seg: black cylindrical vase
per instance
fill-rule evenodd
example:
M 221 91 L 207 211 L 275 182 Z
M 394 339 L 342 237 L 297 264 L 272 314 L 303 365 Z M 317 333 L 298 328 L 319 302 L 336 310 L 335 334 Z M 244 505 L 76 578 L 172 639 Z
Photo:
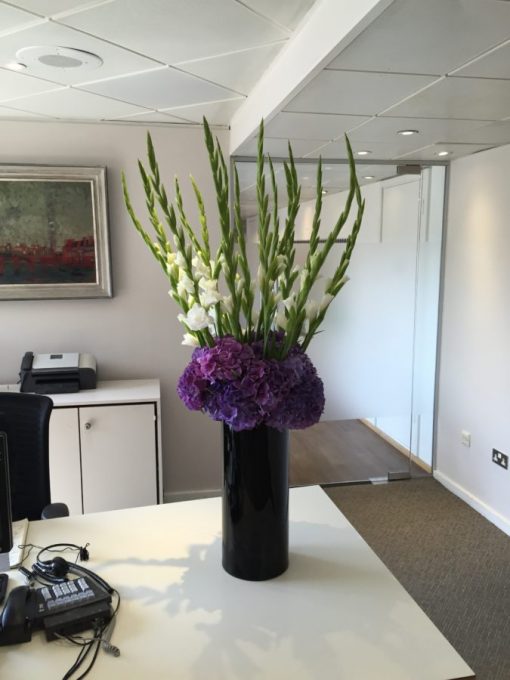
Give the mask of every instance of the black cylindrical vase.
M 242 579 L 256 581 L 273 578 L 284 572 L 288 566 L 288 432 L 265 426 L 237 432 L 224 424 L 223 538 L 223 567 L 229 574 Z

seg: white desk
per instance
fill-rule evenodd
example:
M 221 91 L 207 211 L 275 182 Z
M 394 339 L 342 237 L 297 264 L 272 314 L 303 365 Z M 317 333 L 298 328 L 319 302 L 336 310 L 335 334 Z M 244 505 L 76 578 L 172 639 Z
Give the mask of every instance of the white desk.
M 283 576 L 267 582 L 246 582 L 230 577 L 221 568 L 221 502 L 217 498 L 87 515 L 30 524 L 29 540 L 41 545 L 62 541 L 90 544 L 91 566 L 122 593 L 122 602 L 112 642 L 121 648 L 121 656 L 115 659 L 101 652 L 90 679 L 155 680 L 455 680 L 475 675 L 319 487 L 291 489 L 290 568 Z M 31 643 L 0 649 L 0 676 L 9 680 L 56 680 L 72 664 L 77 652 L 62 642 L 47 643 L 41 633 L 35 634 Z

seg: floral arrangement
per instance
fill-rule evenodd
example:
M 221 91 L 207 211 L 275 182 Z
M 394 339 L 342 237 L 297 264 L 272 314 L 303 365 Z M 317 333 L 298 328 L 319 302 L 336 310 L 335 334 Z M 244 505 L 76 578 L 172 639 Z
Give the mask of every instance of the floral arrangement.
M 204 118 L 205 140 L 215 186 L 222 242 L 215 252 L 211 251 L 208 224 L 202 195 L 193 178 L 191 182 L 197 202 L 200 230 L 194 229 L 186 216 L 178 178 L 174 181 L 175 199 L 170 201 L 161 177 L 151 137 L 147 135 L 148 165 L 138 164 L 145 192 L 148 215 L 156 236 L 153 240 L 134 212 L 124 174 L 122 179 L 126 206 L 135 227 L 162 268 L 170 283 L 169 294 L 183 311 L 177 316 L 185 330 L 183 344 L 195 347 L 191 360 L 178 382 L 178 395 L 189 409 L 203 411 L 216 420 L 223 421 L 237 431 L 253 428 L 263 424 L 280 429 L 308 427 L 318 421 L 324 408 L 324 387 L 305 351 L 319 328 L 330 304 L 348 280 L 346 273 L 361 224 L 364 208 L 350 145 L 346 137 L 350 171 L 350 186 L 345 206 L 325 241 L 319 238 L 323 192 L 321 159 L 317 166 L 316 200 L 308 251 L 303 268 L 295 266 L 294 225 L 300 204 L 300 188 L 290 143 L 288 162 L 284 164 L 287 194 L 286 220 L 280 221 L 276 176 L 272 161 L 268 156 L 270 190 L 266 186 L 263 122 L 260 126 L 257 161 L 258 241 L 259 267 L 255 278 L 249 268 L 237 170 L 233 167 L 233 216 L 231 220 L 228 171 L 221 148 Z M 325 281 L 322 297 L 318 302 L 310 298 L 311 290 L 320 277 L 320 270 L 346 222 L 354 200 L 357 206 L 357 213 L 343 252 L 331 278 Z

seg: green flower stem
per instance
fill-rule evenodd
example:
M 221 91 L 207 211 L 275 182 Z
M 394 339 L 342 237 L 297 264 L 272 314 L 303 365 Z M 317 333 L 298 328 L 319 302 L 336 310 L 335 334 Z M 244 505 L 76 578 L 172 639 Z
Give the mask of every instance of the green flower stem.
M 212 274 L 210 261 L 211 255 L 210 250 L 209 233 L 205 209 L 205 207 L 201 193 L 192 175 L 190 175 L 190 179 L 195 195 L 197 202 L 199 213 L 199 219 L 201 226 L 201 233 L 204 246 L 203 248 L 204 262 L 209 268 Z
M 237 260 L 234 250 L 234 240 L 230 228 L 230 214 L 228 180 L 228 173 L 218 140 L 214 140 L 207 122 L 204 118 L 205 140 L 216 190 L 217 202 L 222 240 L 222 252 L 225 262 L 225 280 L 232 299 L 233 311 L 230 319 L 232 323 L 235 339 L 242 340 L 243 334 L 239 318 L 240 302 L 238 298 L 236 286 Z
M 278 211 L 278 190 L 274 166 L 269 156 L 270 190 L 273 206 L 269 210 L 269 197 L 266 187 L 263 141 L 264 125 L 260 125 L 257 150 L 257 175 L 259 279 L 259 308 L 255 310 L 255 292 L 246 249 L 246 237 L 241 213 L 239 179 L 236 166 L 234 172 L 233 212 L 230 211 L 228 170 L 219 143 L 204 120 L 205 140 L 216 193 L 221 239 L 215 258 L 212 260 L 208 224 L 202 195 L 194 179 L 190 177 L 197 204 L 200 229 L 195 230 L 186 215 L 179 180 L 174 183 L 174 203 L 168 199 L 161 177 L 152 140 L 147 136 L 148 169 L 139 161 L 139 170 L 145 193 L 145 200 L 148 217 L 155 234 L 155 240 L 149 235 L 134 212 L 124 174 L 122 178 L 124 197 L 128 213 L 136 229 L 164 271 L 170 282 L 170 294 L 187 315 L 195 301 L 200 304 L 200 279 L 202 275 L 226 286 L 232 305 L 221 302 L 215 304 L 213 333 L 207 328 L 194 332 L 184 323 L 187 330 L 203 347 L 215 344 L 215 336 L 231 335 L 241 342 L 263 340 L 264 356 L 283 358 L 299 341 L 305 350 L 323 322 L 330 302 L 340 291 L 347 281 L 346 275 L 361 224 L 364 210 L 351 147 L 346 137 L 350 174 L 350 185 L 345 207 L 322 246 L 319 239 L 322 205 L 322 160 L 318 162 L 315 207 L 305 265 L 299 270 L 295 265 L 295 224 L 300 205 L 301 192 L 292 151 L 289 144 L 289 162 L 284 164 L 287 195 L 287 213 L 282 231 Z M 311 290 L 348 217 L 355 199 L 358 211 L 344 250 L 325 291 L 328 296 L 314 318 L 306 319 Z M 179 279 L 184 273 L 192 283 L 191 294 L 182 290 Z M 273 331 L 286 325 L 284 342 L 278 346 Z M 285 300 L 285 320 L 276 321 L 279 302 Z
M 234 189 L 235 193 L 234 208 L 234 222 L 239 250 L 238 262 L 244 281 L 241 303 L 247 326 L 246 333 L 246 339 L 248 340 L 252 337 L 253 327 L 253 322 L 252 317 L 254 298 L 251 283 L 251 274 L 246 249 L 245 235 L 241 216 L 239 179 L 236 165 L 234 165 Z

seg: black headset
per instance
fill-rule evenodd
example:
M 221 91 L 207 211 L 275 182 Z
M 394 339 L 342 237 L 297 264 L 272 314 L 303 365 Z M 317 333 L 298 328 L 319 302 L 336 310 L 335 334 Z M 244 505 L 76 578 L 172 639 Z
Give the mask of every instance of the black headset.
M 97 574 L 81 565 L 68 561 L 61 556 L 57 556 L 48 560 L 42 560 L 41 555 L 45 552 L 51 550 L 64 548 L 78 551 L 79 559 L 83 561 L 88 561 L 89 557 L 89 553 L 86 546 L 78 546 L 73 544 L 63 543 L 58 543 L 47 546 L 39 551 L 35 562 L 32 567 L 32 575 L 42 578 L 51 583 L 62 583 L 68 581 L 67 574 L 75 574 L 79 576 L 87 576 L 93 580 L 111 595 L 115 590 L 103 579 Z

